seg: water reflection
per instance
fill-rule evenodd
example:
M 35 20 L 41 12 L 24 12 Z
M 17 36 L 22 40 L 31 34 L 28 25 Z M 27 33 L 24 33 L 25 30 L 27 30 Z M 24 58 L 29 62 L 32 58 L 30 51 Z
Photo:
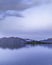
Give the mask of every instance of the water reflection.
M 7 48 L 10 49 L 16 49 L 26 47 L 26 48 L 31 47 L 41 46 L 44 47 L 52 48 L 52 44 L 34 44 L 36 45 L 32 44 L 27 45 L 29 44 L 25 44 L 21 46 L 19 42 L 19 46 L 18 44 L 7 44 L 3 45 L 5 44 L 1 45 L 0 44 L 0 48 L 7 49 Z
M 23 46 L 0 46 L 0 48 L 5 49 L 12 49 L 10 50 L 19 49 L 25 47 L 25 45 Z
M 11 44 L 6 43 L 4 44 L 0 44 L 0 48 L 7 49 L 7 48 L 10 49 L 16 49 L 20 48 L 25 47 L 25 44 L 22 44 L 18 43 L 20 44 L 15 43 L 13 44 L 9 43 Z
M 29 44 L 31 45 L 27 45 L 27 47 L 31 47 L 29 46 L 34 47 L 39 46 L 43 47 L 52 48 L 52 44 Z
M 52 44 L 40 44 L 39 46 L 50 48 L 52 48 Z
M 52 48 L 49 46 L 52 46 L 52 45 L 48 45 L 48 43 L 46 47 L 46 45 L 40 45 L 30 46 L 26 47 L 28 46 L 18 49 L 11 50 L 9 49 L 1 49 L 0 47 L 0 65 L 52 65 Z

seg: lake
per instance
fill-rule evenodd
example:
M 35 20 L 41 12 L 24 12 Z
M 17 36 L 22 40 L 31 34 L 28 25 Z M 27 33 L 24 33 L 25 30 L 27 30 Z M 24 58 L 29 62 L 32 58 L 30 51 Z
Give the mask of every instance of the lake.
M 11 49 L 5 48 L 7 49 L 1 48 L 0 49 L 0 65 L 52 65 L 52 44 L 46 44 L 48 45 L 45 44 L 43 45 L 30 46 L 22 47 L 24 48 L 15 49 Z

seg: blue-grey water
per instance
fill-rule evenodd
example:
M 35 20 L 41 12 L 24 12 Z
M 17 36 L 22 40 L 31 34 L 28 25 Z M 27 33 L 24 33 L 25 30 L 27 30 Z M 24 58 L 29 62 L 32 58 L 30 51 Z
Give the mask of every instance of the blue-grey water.
M 52 46 L 50 45 L 37 45 L 35 46 L 29 46 L 17 49 L 4 49 L 0 48 L 0 65 L 52 65 Z

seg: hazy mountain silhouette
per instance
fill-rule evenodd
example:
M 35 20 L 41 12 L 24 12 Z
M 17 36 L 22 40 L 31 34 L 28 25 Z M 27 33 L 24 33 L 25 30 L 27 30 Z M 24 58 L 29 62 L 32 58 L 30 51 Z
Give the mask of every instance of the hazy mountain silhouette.
M 52 44 L 50 45 L 48 44 L 52 43 L 52 39 L 52 38 L 50 38 L 46 40 L 37 41 L 29 39 L 24 39 L 16 37 L 10 37 L 6 38 L 8 37 L 2 37 L 4 38 L 0 38 L 0 48 L 4 48 L 15 49 L 19 48 L 24 47 L 27 45 L 29 45 L 29 44 L 34 46 L 35 45 L 41 45 L 47 47 L 52 47 Z
M 23 47 L 25 46 L 26 40 L 20 38 L 14 37 L 8 37 L 10 38 L 3 37 L 5 38 L 0 38 L 0 47 L 2 48 L 6 48 L 13 49 Z
M 47 38 L 49 39 L 41 40 L 41 42 L 49 43 L 52 43 L 52 38 Z

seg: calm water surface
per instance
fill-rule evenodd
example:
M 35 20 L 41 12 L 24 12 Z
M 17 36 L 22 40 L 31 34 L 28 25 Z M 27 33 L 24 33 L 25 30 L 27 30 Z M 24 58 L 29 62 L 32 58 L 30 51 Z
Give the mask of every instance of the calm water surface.
M 38 45 L 34 46 L 30 47 L 31 46 L 22 48 L 18 49 L 4 49 L 0 48 L 0 65 L 52 65 L 52 45 Z

